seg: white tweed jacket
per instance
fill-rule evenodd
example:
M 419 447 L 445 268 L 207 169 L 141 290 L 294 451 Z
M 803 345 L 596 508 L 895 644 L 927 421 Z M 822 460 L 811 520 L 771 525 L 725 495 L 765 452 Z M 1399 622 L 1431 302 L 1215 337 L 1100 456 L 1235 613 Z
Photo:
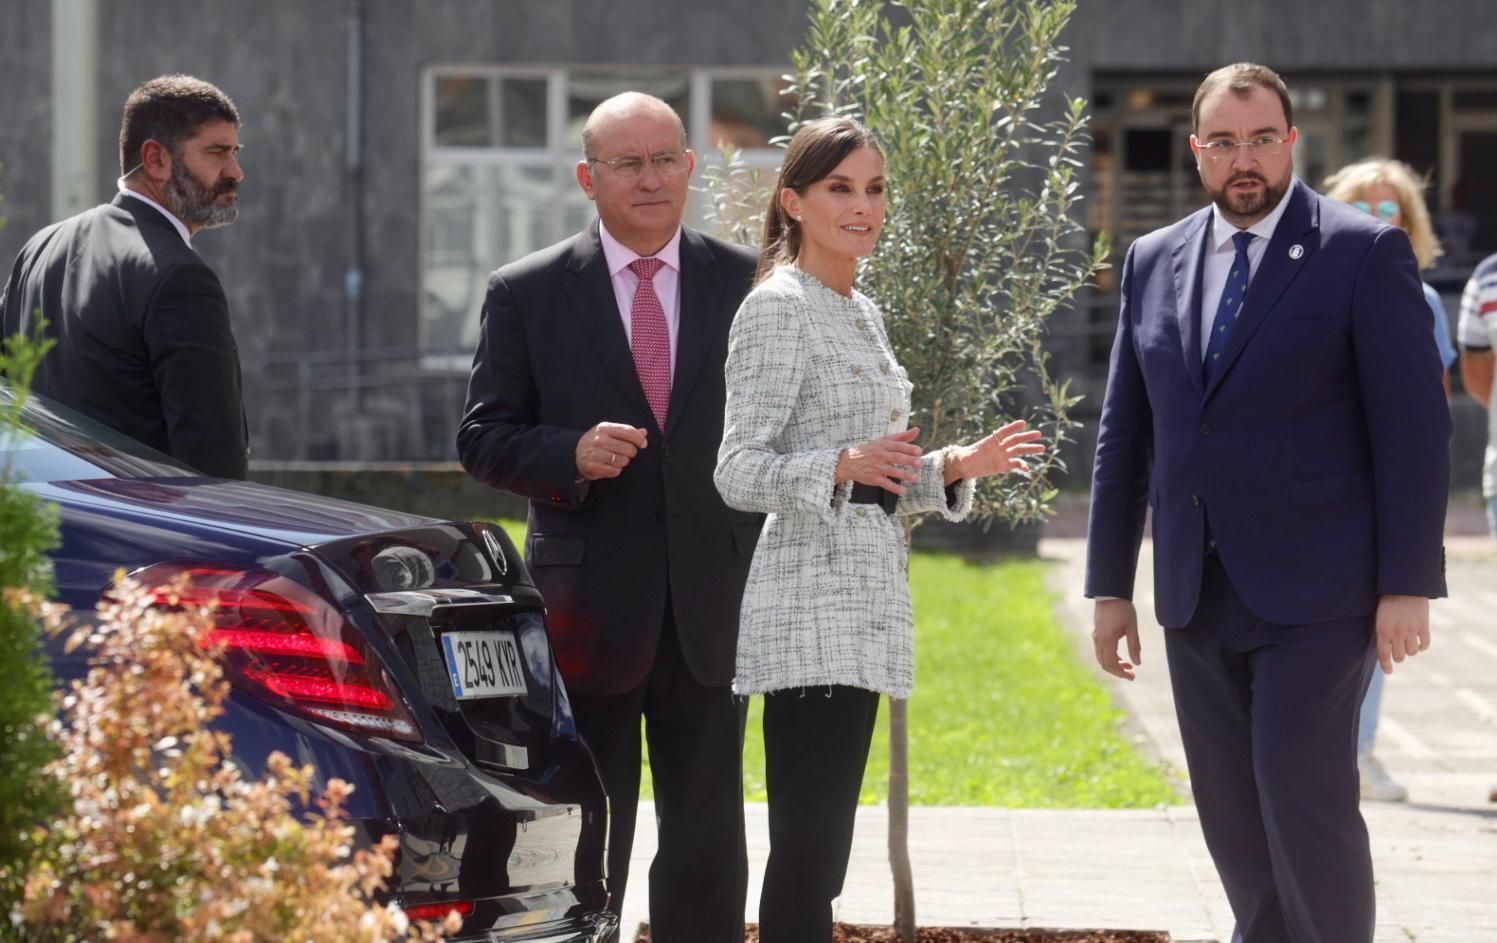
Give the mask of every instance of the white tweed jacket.
M 973 481 L 961 481 L 950 505 L 943 482 L 944 450 L 922 456 L 919 483 L 909 487 L 892 517 L 875 505 L 848 503 L 851 484 L 833 485 L 840 450 L 907 429 L 912 385 L 893 356 L 878 308 L 860 292 L 848 299 L 794 266 L 781 266 L 747 296 L 733 322 L 725 371 L 727 392 L 724 435 L 713 480 L 728 506 L 768 515 L 752 560 L 742 603 L 734 690 L 744 695 L 805 686 L 847 685 L 907 698 L 913 688 L 913 621 L 903 529 L 897 515 L 938 512 L 955 521 L 964 517 L 972 505 Z

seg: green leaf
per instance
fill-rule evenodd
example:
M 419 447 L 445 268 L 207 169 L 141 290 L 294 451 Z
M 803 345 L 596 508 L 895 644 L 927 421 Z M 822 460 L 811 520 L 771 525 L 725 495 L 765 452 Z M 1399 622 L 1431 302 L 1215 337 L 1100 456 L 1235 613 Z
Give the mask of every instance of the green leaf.
M 1065 392 L 1053 394 L 1044 348 L 1049 317 L 1071 307 L 1076 292 L 1093 280 L 1111 253 L 1104 233 L 1086 241 L 1079 176 L 1087 133 L 1087 100 L 1048 91 L 1067 53 L 1059 40 L 1076 8 L 1070 0 L 813 0 L 805 40 L 792 54 L 787 86 L 798 93 L 797 111 L 787 117 L 787 135 L 802 121 L 824 114 L 864 115 L 884 145 L 891 190 L 885 227 L 874 257 L 859 269 L 858 286 L 881 307 L 896 356 L 914 381 L 913 415 L 920 419 L 930 449 L 975 436 L 1018 414 L 1045 430 L 1051 447 L 1028 479 L 1003 479 L 981 489 L 974 513 L 979 520 L 1025 521 L 1044 516 L 1054 493 L 1052 477 L 1062 472 L 1061 447 L 1078 426 L 1068 415 L 1080 398 Z M 731 159 L 722 175 L 703 174 L 711 218 L 733 239 L 752 240 L 773 186 L 766 178 L 758 191 L 735 181 Z

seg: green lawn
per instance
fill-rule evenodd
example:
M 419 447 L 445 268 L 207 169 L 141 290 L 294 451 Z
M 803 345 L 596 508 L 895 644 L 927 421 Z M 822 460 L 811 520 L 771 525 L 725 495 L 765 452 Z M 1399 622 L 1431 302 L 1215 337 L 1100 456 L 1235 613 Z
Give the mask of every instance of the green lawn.
M 917 618 L 917 680 L 910 706 L 911 800 L 918 805 L 1115 808 L 1142 807 L 1180 802 L 1162 769 L 1140 756 L 1118 732 L 1122 716 L 1055 620 L 1043 561 L 1017 561 L 977 565 L 951 555 L 918 553 L 913 556 L 911 575 Z M 750 801 L 765 800 L 760 698 L 752 700 L 744 757 L 746 794 Z M 883 703 L 861 798 L 864 803 L 883 802 L 887 793 L 887 702 Z M 513 536 L 523 534 L 523 522 L 504 521 Z M 642 789 L 649 796 L 648 771 Z

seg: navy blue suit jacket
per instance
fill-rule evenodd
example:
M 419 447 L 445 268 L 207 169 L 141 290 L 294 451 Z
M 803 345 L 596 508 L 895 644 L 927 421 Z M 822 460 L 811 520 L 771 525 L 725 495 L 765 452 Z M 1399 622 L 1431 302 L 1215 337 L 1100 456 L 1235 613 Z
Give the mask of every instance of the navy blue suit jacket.
M 1090 509 L 1086 594 L 1131 598 L 1146 508 L 1153 507 L 1156 611 L 1163 626 L 1189 623 L 1199 599 L 1207 523 L 1231 582 L 1256 615 L 1275 624 L 1305 624 L 1371 613 L 1380 594 L 1445 596 L 1442 538 L 1448 487 L 1450 419 L 1415 259 L 1405 232 L 1322 196 L 1295 179 L 1284 213 L 1251 279 L 1242 312 L 1209 384 L 1203 381 L 1200 334 L 1201 270 L 1212 217 L 1209 207 L 1134 242 L 1123 265 L 1121 310 L 1099 430 Z

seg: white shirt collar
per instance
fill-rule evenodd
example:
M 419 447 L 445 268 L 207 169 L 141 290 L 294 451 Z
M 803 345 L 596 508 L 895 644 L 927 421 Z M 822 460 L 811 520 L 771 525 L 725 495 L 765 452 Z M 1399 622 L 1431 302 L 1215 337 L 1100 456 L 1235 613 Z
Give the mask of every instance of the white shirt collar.
M 599 224 L 600 239 L 611 278 L 617 275 L 631 263 L 642 257 L 613 237 L 600 219 Z M 675 271 L 680 272 L 679 256 L 680 252 L 681 228 L 679 225 L 674 234 L 664 247 L 653 256 Z
M 164 216 L 176 229 L 185 243 L 191 248 L 190 233 L 184 223 L 174 214 L 149 197 L 127 187 L 125 177 L 119 177 L 117 181 L 117 189 L 121 194 L 141 201 L 153 208 Z
M 1279 221 L 1286 210 L 1288 202 L 1298 183 L 1298 176 L 1292 176 L 1290 185 L 1272 211 L 1266 216 L 1245 230 L 1240 230 L 1236 225 L 1225 219 L 1219 206 L 1212 204 L 1213 225 L 1211 236 L 1212 251 L 1224 251 L 1234 235 L 1240 231 L 1250 232 L 1263 241 L 1265 245 L 1271 238 Z

